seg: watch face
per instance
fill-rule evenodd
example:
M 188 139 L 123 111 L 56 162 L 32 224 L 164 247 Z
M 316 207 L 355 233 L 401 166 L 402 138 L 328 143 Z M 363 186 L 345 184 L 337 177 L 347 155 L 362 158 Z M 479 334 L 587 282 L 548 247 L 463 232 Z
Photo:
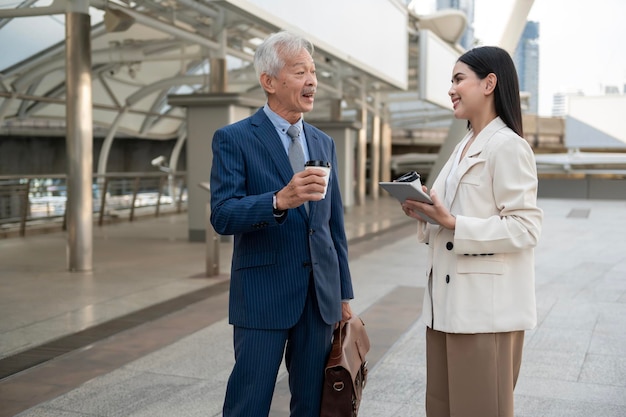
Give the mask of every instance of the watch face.
M 272 201 L 273 209 L 276 210 L 277 210 L 277 205 L 276 207 L 277 201 L 276 194 L 273 194 Z

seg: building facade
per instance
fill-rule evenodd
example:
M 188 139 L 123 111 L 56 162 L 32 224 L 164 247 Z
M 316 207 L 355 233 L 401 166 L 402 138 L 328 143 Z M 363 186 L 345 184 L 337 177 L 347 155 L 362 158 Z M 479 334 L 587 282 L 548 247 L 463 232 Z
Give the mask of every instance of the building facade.
M 518 74 L 520 90 L 528 95 L 527 107 L 524 112 L 530 114 L 538 114 L 539 96 L 539 22 L 528 21 L 521 36 L 513 57 Z

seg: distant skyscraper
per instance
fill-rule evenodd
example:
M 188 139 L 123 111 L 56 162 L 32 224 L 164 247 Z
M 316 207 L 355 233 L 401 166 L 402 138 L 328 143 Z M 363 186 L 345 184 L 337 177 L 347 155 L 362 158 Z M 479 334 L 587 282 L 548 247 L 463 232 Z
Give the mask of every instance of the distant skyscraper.
M 567 111 L 568 99 L 568 94 L 561 92 L 553 94 L 552 115 L 554 117 L 562 117 L 566 115 Z
M 525 111 L 530 114 L 538 114 L 539 90 L 539 22 L 528 21 L 521 36 L 513 57 L 519 77 L 520 90 L 529 93 L 528 107 Z
M 471 49 L 474 45 L 474 29 L 473 25 L 474 17 L 474 0 L 437 0 L 437 10 L 446 9 L 454 9 L 462 11 L 466 14 L 468 25 L 462 37 L 459 42 L 466 50 Z
M 620 94 L 619 86 L 613 85 L 607 85 L 604 87 L 604 91 L 605 95 L 615 95 Z
M 575 91 L 559 92 L 554 94 L 553 96 L 552 117 L 563 117 L 568 114 L 568 110 L 569 100 L 571 96 L 583 96 L 584 94 L 580 89 Z

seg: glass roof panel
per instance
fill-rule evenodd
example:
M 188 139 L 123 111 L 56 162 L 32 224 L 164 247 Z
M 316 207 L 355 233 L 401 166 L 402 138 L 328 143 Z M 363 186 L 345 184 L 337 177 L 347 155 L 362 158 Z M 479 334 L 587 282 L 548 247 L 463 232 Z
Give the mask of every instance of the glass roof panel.
M 51 15 L 22 17 L 9 19 L 0 19 L 0 45 L 3 45 L 0 57 L 0 72 L 64 40 L 65 33 L 65 15 L 61 14 Z M 91 22 L 92 26 L 103 21 L 103 11 L 90 7 Z M 0 1 L 0 9 L 16 9 L 22 4 L 27 4 L 32 2 Z M 48 6 L 53 2 L 50 0 L 41 0 L 35 2 L 32 7 L 43 7 Z

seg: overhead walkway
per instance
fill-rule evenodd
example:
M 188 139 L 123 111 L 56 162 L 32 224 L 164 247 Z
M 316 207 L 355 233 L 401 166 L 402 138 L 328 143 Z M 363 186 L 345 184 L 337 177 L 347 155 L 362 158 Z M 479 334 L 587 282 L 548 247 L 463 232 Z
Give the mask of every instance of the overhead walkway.
M 229 242 L 222 243 L 220 276 L 204 278 L 204 244 L 187 242 L 185 215 L 173 215 L 96 229 L 93 274 L 68 273 L 65 266 L 65 236 L 62 232 L 0 241 L 0 371 L 48 355 L 37 364 L 0 378 L 0 417 L 64 417 L 123 416 L 128 417 L 219 416 L 232 360 L 232 330 L 227 323 Z M 626 415 L 626 249 L 622 233 L 626 228 L 626 200 L 607 201 L 539 199 L 545 214 L 543 234 L 536 252 L 537 289 L 539 322 L 537 329 L 527 332 L 522 371 L 516 391 L 517 417 L 620 417 Z M 356 296 L 351 307 L 364 318 L 373 345 L 368 357 L 371 367 L 360 415 L 364 417 L 424 417 L 424 327 L 418 322 L 425 279 L 426 247 L 416 243 L 414 225 L 399 209 L 396 200 L 384 197 L 348 212 L 346 222 L 350 245 L 350 261 Z M 284 370 L 278 382 L 271 417 L 287 417 L 288 401 Z

